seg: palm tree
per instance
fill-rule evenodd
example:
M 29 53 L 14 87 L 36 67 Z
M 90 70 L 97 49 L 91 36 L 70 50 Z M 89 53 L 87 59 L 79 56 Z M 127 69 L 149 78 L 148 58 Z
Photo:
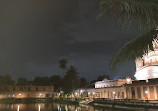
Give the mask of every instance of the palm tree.
M 59 62 L 59 66 L 64 72 L 67 68 L 67 60 L 65 59 L 61 59 Z
M 102 0 L 99 5 L 99 16 L 101 16 L 105 13 L 107 14 L 111 17 L 115 19 L 116 17 L 118 22 L 122 22 L 123 20 L 124 25 L 129 27 L 134 24 L 138 26 L 140 29 L 145 26 L 149 28 L 149 31 L 142 35 L 136 38 L 128 43 L 117 53 L 112 61 L 112 67 L 116 67 L 114 66 L 119 62 L 126 60 L 136 59 L 136 58 L 141 56 L 145 53 L 144 52 L 148 51 L 148 46 L 151 50 L 152 48 L 152 43 L 153 39 L 157 37 L 156 34 L 156 26 L 158 26 L 158 0 Z

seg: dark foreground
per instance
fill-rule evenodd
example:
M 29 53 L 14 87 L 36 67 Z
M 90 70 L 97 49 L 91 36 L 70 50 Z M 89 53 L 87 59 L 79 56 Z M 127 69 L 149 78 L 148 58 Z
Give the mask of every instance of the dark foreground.
M 127 107 L 119 106 L 115 106 L 115 108 L 114 108 L 109 105 L 108 105 L 104 107 L 99 106 L 97 107 L 88 105 L 66 104 L 54 103 L 55 102 L 51 103 L 42 103 L 26 104 L 0 104 L 0 111 L 158 111 L 157 109 L 151 109 L 136 107 Z

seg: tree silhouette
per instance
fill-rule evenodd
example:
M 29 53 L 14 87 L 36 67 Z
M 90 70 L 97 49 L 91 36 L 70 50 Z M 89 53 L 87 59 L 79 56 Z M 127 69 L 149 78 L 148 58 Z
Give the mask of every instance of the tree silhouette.
M 64 77 L 64 90 L 65 94 L 69 94 L 73 93 L 75 95 L 74 93 L 77 89 L 79 86 L 79 80 L 77 70 L 74 66 L 70 66 L 70 67 L 67 71 L 65 76 Z
M 116 20 L 129 28 L 130 28 L 131 24 L 135 26 L 136 24 L 140 29 L 143 27 L 147 27 L 148 29 L 148 31 L 144 34 L 131 41 L 124 46 L 116 55 L 112 61 L 112 62 L 111 66 L 114 68 L 118 62 L 124 61 L 127 60 L 132 60 L 143 55 L 143 54 L 149 50 L 148 47 L 152 50 L 152 42 L 156 37 L 156 30 L 155 30 L 158 25 L 158 0 L 101 0 L 100 4 L 99 5 L 99 17 L 103 15 L 105 13 Z
M 65 59 L 61 59 L 59 62 L 59 66 L 63 71 L 63 76 L 64 74 L 64 73 L 67 68 L 67 60 Z
M 28 85 L 28 82 L 26 78 L 18 78 L 17 85 Z

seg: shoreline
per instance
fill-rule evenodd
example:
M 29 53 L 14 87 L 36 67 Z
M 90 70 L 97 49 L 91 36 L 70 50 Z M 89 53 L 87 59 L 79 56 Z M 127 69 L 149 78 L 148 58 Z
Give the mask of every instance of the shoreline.
M 142 102 L 132 102 L 120 101 L 106 100 L 94 100 L 94 101 L 89 104 L 89 105 L 94 106 L 107 107 L 107 106 L 110 107 L 114 108 L 119 106 L 128 107 L 132 107 L 147 108 L 158 108 L 158 103 L 154 103 Z
M 25 103 L 23 104 L 36 103 L 53 103 L 54 102 L 58 103 L 62 103 L 65 104 L 63 103 L 70 104 L 79 104 L 79 100 L 74 101 L 74 100 L 69 99 L 65 99 L 61 98 L 60 99 L 54 98 L 6 98 L 4 99 L 0 99 L 0 104 L 21 104 Z

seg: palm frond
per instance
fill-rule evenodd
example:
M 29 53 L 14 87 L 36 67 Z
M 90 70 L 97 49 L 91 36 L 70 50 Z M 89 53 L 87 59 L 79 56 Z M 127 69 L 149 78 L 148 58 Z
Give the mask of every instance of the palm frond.
M 154 27 L 158 25 L 158 0 L 101 0 L 100 4 L 99 5 L 99 17 L 103 15 L 105 13 L 116 19 L 117 17 L 117 21 L 123 21 L 124 25 L 128 25 L 127 26 L 131 25 L 131 23 L 136 23 L 139 27 L 143 27 L 145 25 L 150 27 L 148 28 Z
M 136 38 L 128 43 L 116 54 L 111 63 L 111 67 L 113 68 L 118 64 L 116 63 L 121 62 L 127 60 L 134 60 L 138 57 L 140 57 L 145 53 L 149 50 L 147 49 L 153 50 L 153 45 L 152 43 L 153 39 L 157 37 L 157 34 L 155 29 L 151 29 L 150 31 L 144 34 L 139 37 Z

